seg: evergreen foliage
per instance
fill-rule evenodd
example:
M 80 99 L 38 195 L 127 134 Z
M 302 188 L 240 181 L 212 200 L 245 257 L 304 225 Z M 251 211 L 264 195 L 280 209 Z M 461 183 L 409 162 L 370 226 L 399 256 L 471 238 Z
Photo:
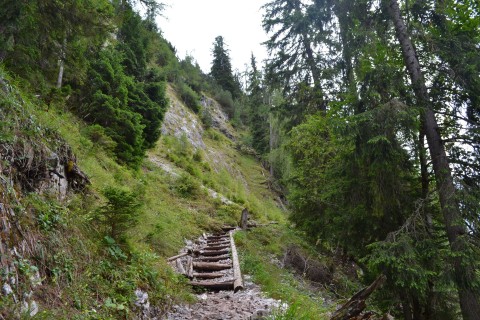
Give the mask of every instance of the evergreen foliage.
M 220 87 L 226 91 L 230 92 L 234 99 L 240 96 L 241 90 L 234 78 L 229 54 L 226 45 L 222 36 L 217 36 L 213 45 L 213 51 L 212 49 L 213 58 L 211 70 L 210 74 L 215 81 Z
M 37 0 L 25 2 L 4 0 L 1 4 L 0 21 L 0 61 L 6 64 L 7 69 L 35 83 L 37 93 L 48 89 L 48 83 L 55 83 L 58 75 L 58 60 L 65 60 L 65 76 L 67 80 L 74 82 L 81 82 L 85 80 L 85 74 L 89 54 L 105 41 L 108 34 L 113 31 L 112 19 L 114 10 L 110 2 L 105 0 L 93 0 L 81 1 L 75 0 L 59 1 Z
M 138 196 L 127 190 L 114 187 L 108 187 L 103 190 L 103 194 L 107 201 L 103 206 L 98 209 L 95 216 L 98 223 L 105 228 L 106 236 L 121 244 L 125 244 L 127 231 L 134 227 L 138 222 L 140 203 L 138 199 Z
M 249 117 L 248 122 L 252 132 L 252 146 L 261 154 L 266 154 L 269 150 L 269 121 L 268 116 L 269 108 L 265 102 L 265 91 L 262 87 L 262 75 L 260 71 L 257 67 L 257 61 L 252 53 L 251 60 L 251 70 L 249 74 L 249 84 L 247 90 L 248 94 L 249 112 Z
M 128 3 L 117 4 L 106 1 L 39 1 L 27 3 L 7 1 L 2 12 L 0 58 L 9 70 L 30 81 L 36 90 L 47 103 L 73 94 L 74 99 L 71 108 L 87 121 L 104 127 L 106 135 L 115 142 L 114 150 L 118 160 L 136 167 L 142 159 L 146 149 L 152 147 L 160 135 L 159 130 L 167 103 L 165 92 L 165 80 L 166 72 L 148 64 L 158 56 L 164 56 L 171 60 L 171 48 L 167 44 L 156 51 L 151 47 L 158 42 L 165 44 L 153 23 L 140 17 Z M 118 27 L 116 41 L 110 34 Z M 120 13 L 118 21 L 114 16 L 114 12 Z M 52 87 L 66 86 L 58 91 Z
M 390 22 L 389 12 L 396 1 L 324 1 L 274 0 L 266 4 L 263 26 L 271 37 L 266 43 L 271 55 L 266 67 L 266 80 L 261 92 L 281 90 L 283 98 L 273 102 L 270 108 L 270 145 L 278 144 L 267 153 L 273 170 L 286 183 L 293 212 L 292 220 L 309 235 L 312 240 L 327 247 L 339 246 L 342 252 L 363 263 L 367 281 L 380 272 L 388 276 L 385 294 L 377 303 L 385 309 L 399 301 L 403 309 L 395 315 L 409 319 L 450 319 L 462 316 L 469 319 L 479 303 L 475 290 L 478 279 L 478 263 L 471 260 L 478 245 L 475 210 L 479 195 L 471 188 L 478 185 L 478 121 L 475 110 L 479 93 L 474 88 L 478 78 L 478 50 L 479 6 L 470 1 L 406 2 L 403 8 L 419 60 L 428 83 L 423 95 L 419 95 L 420 82 L 412 85 L 405 69 L 405 46 L 401 49 L 394 41 L 398 35 Z M 425 142 L 426 132 L 425 111 L 431 107 L 438 118 L 441 133 L 454 177 L 458 201 L 445 200 L 443 186 L 436 190 L 430 182 L 441 186 L 447 173 L 439 170 L 427 148 L 432 146 L 432 140 Z M 456 240 L 452 235 L 452 225 L 468 232 Z M 448 221 L 456 209 L 463 214 L 464 220 Z M 285 157 L 285 151 L 291 155 L 292 166 L 283 165 Z M 263 143 L 262 137 L 255 136 L 251 144 Z M 455 289 L 459 294 L 461 304 L 455 303 Z M 255 133 L 256 124 L 251 121 L 250 130 Z
M 112 48 L 101 51 L 97 59 L 92 62 L 87 76 L 92 80 L 82 88 L 82 96 L 88 97 L 78 112 L 89 122 L 99 124 L 103 126 L 107 135 L 111 137 L 116 144 L 115 152 L 119 160 L 136 165 L 138 165 L 142 159 L 144 142 L 143 131 L 145 127 L 142 123 L 141 116 L 129 107 L 129 96 L 135 87 L 135 82 L 133 78 L 126 75 L 121 64 L 122 58 L 119 52 Z

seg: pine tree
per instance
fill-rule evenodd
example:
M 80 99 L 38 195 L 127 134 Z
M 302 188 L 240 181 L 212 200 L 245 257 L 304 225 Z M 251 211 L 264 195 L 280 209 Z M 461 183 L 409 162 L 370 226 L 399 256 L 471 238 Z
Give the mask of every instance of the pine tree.
M 296 113 L 312 113 L 319 110 L 326 111 L 326 104 L 323 89 L 321 84 L 322 72 L 321 68 L 325 61 L 325 57 L 318 53 L 318 45 L 323 41 L 322 36 L 328 32 L 323 24 L 325 20 L 321 16 L 313 14 L 314 6 L 301 0 L 274 0 L 263 7 L 266 11 L 263 22 L 263 27 L 266 32 L 272 34 L 269 40 L 265 43 L 269 52 L 273 57 L 268 62 L 268 74 L 271 82 L 281 84 L 285 95 L 295 101 L 303 99 L 310 107 L 296 103 L 298 107 L 302 107 L 304 111 L 296 110 Z
M 421 116 L 424 120 L 427 140 L 432 160 L 432 164 L 435 175 L 437 187 L 445 223 L 445 228 L 452 251 L 455 256 L 453 263 L 456 284 L 458 289 L 463 318 L 467 320 L 480 319 L 480 294 L 475 285 L 477 277 L 475 267 L 465 259 L 465 255 L 468 251 L 468 245 L 465 238 L 466 228 L 458 204 L 455 199 L 456 190 L 444 145 L 438 129 L 438 123 L 432 108 L 430 98 L 423 73 L 414 47 L 396 0 L 384 1 L 395 27 L 397 38 L 401 47 L 406 67 L 410 77 L 418 102 L 422 108 Z
M 252 146 L 261 154 L 265 154 L 269 149 L 269 141 L 268 137 L 269 133 L 268 112 L 268 107 L 264 101 L 264 88 L 262 88 L 262 73 L 258 70 L 255 57 L 252 52 L 251 59 L 251 71 L 249 72 L 248 79 L 249 84 L 247 89 L 248 93 L 248 99 L 250 108 L 249 121 L 252 133 Z
M 232 70 L 231 61 L 226 45 L 222 36 L 217 36 L 213 45 L 214 46 L 212 51 L 213 57 L 212 65 L 210 74 L 219 86 L 225 90 L 230 92 L 234 99 L 240 96 L 241 91 L 238 85 L 235 81 Z

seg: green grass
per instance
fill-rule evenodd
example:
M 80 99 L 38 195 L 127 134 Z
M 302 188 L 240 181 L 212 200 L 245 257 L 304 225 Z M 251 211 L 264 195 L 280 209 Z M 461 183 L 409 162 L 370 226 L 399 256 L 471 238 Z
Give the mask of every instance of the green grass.
M 321 319 L 327 310 L 322 305 L 320 297 L 307 290 L 300 279 L 275 265 L 269 258 L 282 256 L 287 244 L 296 243 L 306 246 L 302 239 L 287 228 L 286 215 L 275 201 L 276 195 L 268 188 L 266 171 L 253 156 L 243 154 L 234 148 L 234 143 L 212 128 L 205 131 L 203 138 L 207 150 L 195 150 L 185 138 L 162 136 L 137 171 L 121 165 L 114 159 L 107 143 L 94 142 L 89 127 L 68 111 L 68 101 L 60 99 L 48 108 L 35 98 L 21 91 L 23 103 L 15 96 L 9 95 L 5 105 L 22 104 L 15 117 L 30 117 L 39 131 L 24 130 L 23 135 L 46 147 L 53 148 L 51 141 L 56 135 L 67 141 L 76 156 L 79 167 L 90 177 L 91 185 L 87 193 L 72 195 L 63 203 L 41 196 L 28 196 L 22 205 L 31 215 L 24 218 L 28 230 L 38 238 L 43 251 L 41 257 L 31 257 L 31 261 L 41 262 L 43 270 L 48 270 L 40 300 L 42 313 L 38 318 L 109 319 L 132 317 L 133 290 L 138 287 L 148 290 L 152 304 L 167 308 L 173 303 L 191 301 L 190 290 L 183 279 L 174 275 L 164 259 L 175 254 L 184 244 L 184 239 L 194 239 L 203 233 L 215 230 L 226 224 L 236 224 L 243 208 L 248 208 L 253 219 L 260 222 L 278 221 L 279 225 L 259 229 L 249 233 L 238 233 L 237 238 L 244 272 L 250 273 L 269 295 L 287 302 L 291 306 L 285 314 L 276 314 L 275 319 Z M 106 202 L 101 192 L 107 187 L 125 188 L 138 196 L 143 205 L 139 210 L 139 223 L 127 232 L 127 246 L 122 246 L 106 242 L 101 230 L 92 217 L 94 212 Z M 171 175 L 148 158 L 154 157 L 171 166 L 177 174 Z M 234 204 L 223 204 L 221 200 L 210 198 L 208 188 L 228 198 Z M 6 141 L 14 139 L 10 128 L 2 127 L 0 138 Z M 0 300 L 0 306 L 9 304 Z
M 329 319 L 328 312 L 332 312 L 332 306 L 324 305 L 323 298 L 331 296 L 331 294 L 325 290 L 311 290 L 307 281 L 300 276 L 294 274 L 278 265 L 287 246 L 292 244 L 296 244 L 302 246 L 308 246 L 302 238 L 297 235 L 286 226 L 281 224 L 257 228 L 252 231 L 237 233 L 235 237 L 236 243 L 239 249 L 242 271 L 252 275 L 255 282 L 261 285 L 262 289 L 270 296 L 283 302 L 288 304 L 287 310 L 277 310 L 270 319 Z

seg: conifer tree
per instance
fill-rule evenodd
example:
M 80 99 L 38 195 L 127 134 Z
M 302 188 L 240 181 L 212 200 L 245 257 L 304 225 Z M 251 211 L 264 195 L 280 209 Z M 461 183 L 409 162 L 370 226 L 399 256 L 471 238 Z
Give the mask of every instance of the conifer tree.
M 247 89 L 250 108 L 249 121 L 252 132 L 252 145 L 260 154 L 264 154 L 268 151 L 269 147 L 268 135 L 269 131 L 268 116 L 268 107 L 264 101 L 264 88 L 262 88 L 262 73 L 258 70 L 255 57 L 252 52 L 251 59 L 251 70 L 249 73 L 249 84 Z
M 233 98 L 239 97 L 241 91 L 238 85 L 235 81 L 232 70 L 231 61 L 226 45 L 222 36 L 217 36 L 213 45 L 214 46 L 212 51 L 213 57 L 212 65 L 210 74 L 220 87 L 225 90 L 230 92 Z
M 274 0 L 263 6 L 266 11 L 263 22 L 263 27 L 266 32 L 272 34 L 269 40 L 265 43 L 272 57 L 268 64 L 268 73 L 271 81 L 282 86 L 285 96 L 295 101 L 304 99 L 308 100 L 309 107 L 304 103 L 296 108 L 296 113 L 311 113 L 319 110 L 326 111 L 326 106 L 323 89 L 321 83 L 322 72 L 321 67 L 325 60 L 318 50 L 319 43 L 323 40 L 322 36 L 327 32 L 323 24 L 326 18 L 311 13 L 315 7 L 305 1 L 299 0 Z M 298 110 L 300 106 L 304 111 Z

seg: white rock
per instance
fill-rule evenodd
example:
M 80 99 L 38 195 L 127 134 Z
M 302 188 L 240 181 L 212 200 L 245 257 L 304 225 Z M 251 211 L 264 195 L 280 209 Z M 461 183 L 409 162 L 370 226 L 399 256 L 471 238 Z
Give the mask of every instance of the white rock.
M 146 304 L 149 304 L 148 299 L 148 293 L 143 291 L 139 289 L 138 289 L 134 291 L 137 298 L 135 302 L 135 305 L 138 306 L 142 306 Z
M 39 311 L 39 308 L 37 302 L 34 300 L 33 299 L 30 303 L 30 307 L 29 308 L 30 312 L 30 316 L 32 317 L 36 315 Z
M 35 273 L 30 276 L 30 281 L 33 288 L 34 288 L 42 284 L 42 280 L 39 272 L 38 269 Z
M 12 294 L 13 292 L 12 288 L 11 287 L 8 283 L 4 283 L 6 284 L 3 284 L 2 289 L 2 293 L 7 296 L 8 295 Z

